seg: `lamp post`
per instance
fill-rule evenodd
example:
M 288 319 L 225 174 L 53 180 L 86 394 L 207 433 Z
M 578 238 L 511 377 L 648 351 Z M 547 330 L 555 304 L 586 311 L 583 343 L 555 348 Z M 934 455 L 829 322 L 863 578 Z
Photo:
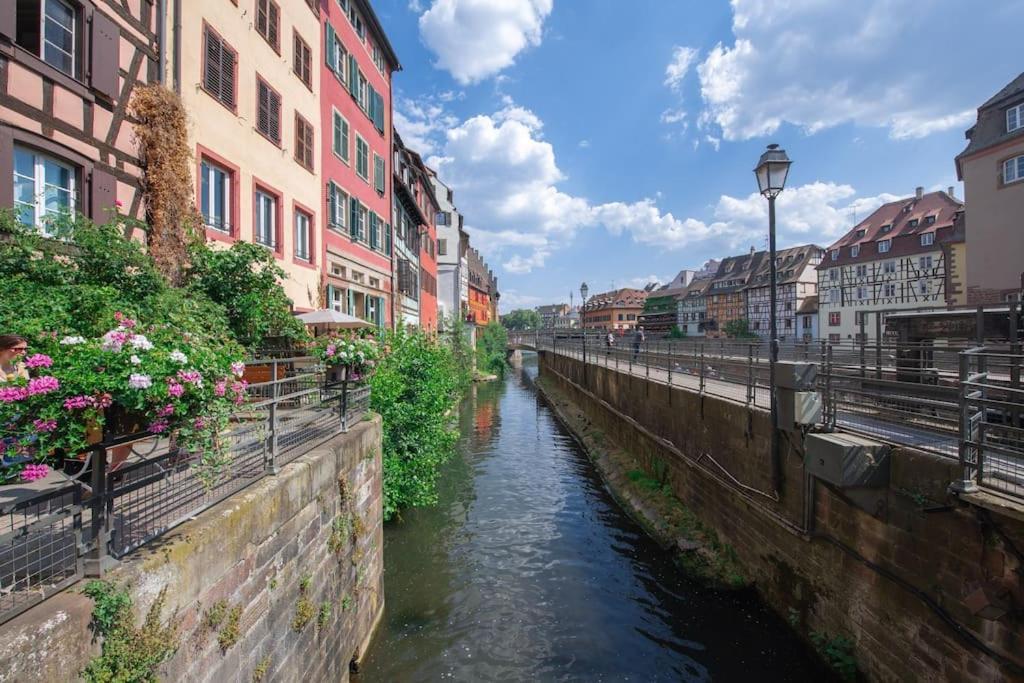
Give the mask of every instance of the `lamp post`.
M 581 302 L 580 317 L 583 336 L 583 368 L 584 384 L 587 385 L 586 354 L 586 343 L 587 331 L 585 323 L 585 308 L 589 289 L 585 281 L 580 285 Z
M 767 198 L 769 211 L 770 302 L 770 403 L 772 428 L 770 437 L 772 484 L 776 493 L 780 493 L 781 483 L 781 458 L 779 450 L 779 442 L 778 405 L 776 393 L 776 364 L 778 360 L 777 309 L 777 278 L 775 212 L 775 198 L 783 191 L 791 162 L 785 152 L 776 144 L 770 144 L 760 158 L 757 166 L 754 170 L 761 195 Z

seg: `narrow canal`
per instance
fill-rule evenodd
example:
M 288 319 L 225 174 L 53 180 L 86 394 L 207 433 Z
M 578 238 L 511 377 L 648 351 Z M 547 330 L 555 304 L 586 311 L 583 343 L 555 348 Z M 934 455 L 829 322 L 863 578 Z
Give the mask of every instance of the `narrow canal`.
M 411 511 L 385 530 L 385 614 L 357 680 L 361 683 L 445 680 L 468 681 L 821 681 L 830 678 L 783 622 L 758 602 L 755 595 L 713 592 L 685 578 L 663 551 L 616 505 L 589 461 L 533 389 L 536 357 L 527 357 L 525 369 L 502 382 L 478 385 L 461 406 L 459 451 L 443 470 L 437 507 Z

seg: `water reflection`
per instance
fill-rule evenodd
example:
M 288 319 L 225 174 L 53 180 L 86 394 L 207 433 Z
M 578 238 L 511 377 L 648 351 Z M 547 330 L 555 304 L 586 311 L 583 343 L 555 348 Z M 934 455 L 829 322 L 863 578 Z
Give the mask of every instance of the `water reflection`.
M 667 555 L 618 509 L 585 457 L 531 388 L 537 365 L 527 357 L 522 376 L 475 387 L 460 409 L 461 436 L 456 456 L 444 467 L 438 507 L 406 513 L 403 522 L 385 530 L 385 616 L 359 677 L 362 682 L 449 679 L 463 681 L 594 681 L 823 680 L 825 675 L 783 623 L 748 594 L 718 594 L 685 580 Z

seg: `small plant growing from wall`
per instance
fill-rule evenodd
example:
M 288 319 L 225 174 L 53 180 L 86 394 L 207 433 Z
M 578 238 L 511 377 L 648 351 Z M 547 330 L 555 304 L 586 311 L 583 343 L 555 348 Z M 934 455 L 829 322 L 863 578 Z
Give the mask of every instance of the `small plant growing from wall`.
M 311 586 L 311 575 L 307 573 L 300 578 L 299 585 L 300 596 L 297 602 L 295 611 L 291 625 L 293 630 L 300 633 L 306 627 L 316 614 L 316 608 L 313 603 L 308 597 L 308 593 Z
M 263 681 L 269 669 L 272 660 L 271 659 L 270 655 L 267 655 L 261 659 L 253 671 L 252 678 L 253 683 L 259 683 Z
M 172 614 L 166 625 L 162 623 L 161 616 L 166 598 L 166 589 L 162 589 L 149 609 L 142 625 L 137 625 L 131 608 L 132 600 L 126 589 L 118 587 L 107 581 L 94 580 L 87 583 L 82 592 L 94 601 L 93 626 L 102 639 L 101 654 L 93 658 L 80 675 L 87 682 L 134 681 L 150 683 L 158 680 L 156 673 L 159 666 L 177 650 L 178 639 L 175 618 Z
M 328 600 L 321 603 L 317 619 L 317 630 L 321 630 L 326 627 L 330 619 L 331 613 L 331 604 Z
M 845 681 L 852 682 L 857 680 L 858 667 L 854 653 L 854 645 L 851 640 L 841 635 L 831 636 L 825 633 L 815 631 L 810 634 L 811 641 L 819 654 L 838 675 Z

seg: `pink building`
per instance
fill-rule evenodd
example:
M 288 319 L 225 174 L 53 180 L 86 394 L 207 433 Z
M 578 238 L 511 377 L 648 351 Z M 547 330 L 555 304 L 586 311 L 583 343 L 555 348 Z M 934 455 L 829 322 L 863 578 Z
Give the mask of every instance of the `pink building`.
M 13 207 L 23 221 L 45 227 L 47 220 L 64 212 L 84 214 L 103 223 L 118 201 L 124 205 L 122 211 L 138 218 L 143 214 L 139 189 L 140 163 L 124 109 L 135 87 L 157 77 L 157 18 L 150 3 L 116 3 L 111 0 L 84 2 L 77 0 L 0 0 L 0 131 L 0 172 L 6 180 L 0 184 L 0 206 Z
M 392 188 L 390 165 L 392 138 L 391 76 L 401 66 L 371 6 L 364 0 L 325 0 L 321 5 L 323 46 L 320 73 L 323 187 L 323 203 L 326 218 L 322 253 L 326 305 L 387 327 L 393 327 L 392 294 L 394 241 L 391 216 Z

